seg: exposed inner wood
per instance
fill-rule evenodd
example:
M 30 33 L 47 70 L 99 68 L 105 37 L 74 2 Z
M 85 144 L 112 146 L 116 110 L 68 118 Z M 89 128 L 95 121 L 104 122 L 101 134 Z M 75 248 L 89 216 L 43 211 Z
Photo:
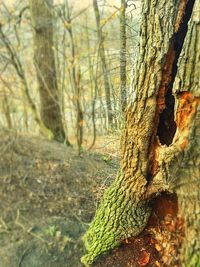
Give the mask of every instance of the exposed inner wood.
M 118 246 L 125 240 L 137 236 L 144 231 L 152 211 L 151 200 L 160 193 L 166 191 L 170 191 L 165 181 L 169 181 L 170 174 L 174 176 L 173 168 L 170 172 L 164 168 L 179 156 L 180 146 L 182 140 L 177 133 L 178 131 L 174 116 L 174 105 L 175 101 L 172 90 L 177 71 L 177 65 L 187 31 L 187 25 L 191 15 L 194 1 L 189 1 L 185 0 L 185 13 L 182 5 L 177 6 L 177 10 L 169 24 L 175 26 L 171 30 L 169 36 L 166 36 L 167 46 L 162 47 L 161 52 L 157 53 L 162 45 L 162 41 L 165 34 L 158 18 L 153 29 L 144 21 L 141 36 L 145 35 L 148 29 L 153 31 L 158 28 L 161 32 L 158 39 L 159 40 L 158 47 L 152 50 L 151 56 L 146 55 L 148 48 L 152 48 L 153 40 L 148 41 L 144 36 L 144 44 L 141 42 L 141 58 L 137 61 L 140 68 L 140 62 L 145 62 L 149 68 L 148 72 L 144 71 L 138 72 L 138 76 L 135 80 L 137 102 L 131 103 L 126 112 L 126 125 L 123 138 L 121 168 L 115 180 L 105 192 L 97 211 L 95 217 L 83 238 L 87 253 L 81 260 L 86 266 L 96 261 L 98 261 L 101 255 Z M 160 133 L 158 129 L 168 126 L 167 130 Z M 179 141 L 174 143 L 175 137 L 175 133 Z M 181 6 L 181 12 L 177 11 Z M 170 133 L 170 140 L 168 137 Z
M 162 145 L 166 144 L 168 147 L 172 143 L 176 130 L 176 124 L 174 120 L 174 106 L 175 100 L 172 91 L 173 86 L 177 71 L 177 65 L 179 57 L 181 52 L 188 27 L 188 22 L 191 16 L 194 2 L 193 0 L 187 3 L 184 7 L 185 7 L 185 12 L 183 12 L 183 7 L 181 10 L 183 16 L 181 22 L 177 31 L 174 35 L 172 39 L 171 46 L 167 55 L 166 60 L 163 71 L 163 80 L 160 89 L 158 98 L 158 102 L 159 122 L 157 130 L 157 135 L 159 138 L 159 140 Z
M 177 130 L 177 125 L 174 116 L 174 112 L 175 98 L 172 92 L 173 86 L 177 72 L 177 66 L 187 32 L 188 27 L 188 23 L 191 16 L 194 3 L 194 0 L 187 1 L 183 1 L 179 10 L 179 14 L 175 28 L 176 30 L 171 40 L 171 44 L 165 59 L 162 76 L 162 81 L 160 86 L 158 95 L 157 100 L 157 111 L 155 117 L 155 128 L 154 132 L 152 136 L 152 140 L 150 148 L 150 163 L 148 175 L 147 180 L 150 181 L 152 177 L 156 174 L 159 168 L 158 163 L 156 160 L 159 150 L 158 148 L 163 145 L 169 146 L 172 142 Z
M 181 133 L 184 137 L 184 132 L 188 132 L 190 126 L 190 122 L 192 119 L 192 118 L 196 111 L 198 104 L 199 106 L 200 101 L 198 97 L 194 97 L 191 92 L 182 92 L 180 93 L 179 94 L 179 103 L 176 115 L 176 122 L 179 133 L 178 132 L 179 136 Z M 187 147 L 188 143 L 188 142 L 187 138 L 183 138 L 182 142 L 181 143 L 181 149 L 183 150 Z
M 194 97 L 191 92 L 183 92 L 179 93 L 179 103 L 176 116 L 176 123 L 179 130 L 179 131 L 183 131 L 187 126 L 189 121 L 190 121 L 193 114 L 195 113 L 196 109 L 196 108 L 199 103 L 200 102 L 198 97 Z

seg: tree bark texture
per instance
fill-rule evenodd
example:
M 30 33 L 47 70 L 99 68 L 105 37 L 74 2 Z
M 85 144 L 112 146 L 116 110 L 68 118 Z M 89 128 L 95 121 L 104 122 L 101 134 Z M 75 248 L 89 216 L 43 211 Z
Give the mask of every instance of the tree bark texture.
M 121 165 L 118 175 L 113 183 L 106 191 L 88 231 L 83 238 L 88 254 L 81 259 L 86 266 L 91 264 L 102 254 L 115 247 L 128 237 L 138 235 L 146 226 L 151 210 L 151 200 L 164 191 L 177 193 L 181 217 L 185 223 L 185 239 L 179 257 L 183 266 L 199 266 L 200 262 L 200 233 L 199 222 L 200 216 L 199 173 L 200 151 L 198 138 L 200 133 L 199 109 L 200 79 L 200 40 L 199 36 L 200 26 L 200 2 L 196 0 L 164 0 L 160 1 L 150 0 L 143 0 L 139 50 L 139 56 L 137 61 L 134 84 L 135 97 L 130 99 L 126 114 L 126 123 L 122 139 L 121 152 Z
M 29 0 L 30 5 L 32 21 L 34 42 L 34 58 L 38 82 L 39 91 L 40 95 L 41 107 L 41 117 L 44 124 L 53 134 L 55 140 L 62 142 L 65 141 L 68 145 L 68 141 L 66 138 L 62 122 L 61 112 L 58 94 L 57 78 L 56 71 L 54 52 L 53 31 L 53 17 L 51 7 L 51 0 Z

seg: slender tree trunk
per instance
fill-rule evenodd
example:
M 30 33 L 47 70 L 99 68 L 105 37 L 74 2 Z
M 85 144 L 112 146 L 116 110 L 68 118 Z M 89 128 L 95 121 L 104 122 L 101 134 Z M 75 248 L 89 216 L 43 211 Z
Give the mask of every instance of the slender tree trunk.
M 100 15 L 97 0 L 93 0 L 93 5 L 95 14 L 97 29 L 98 38 L 99 46 L 99 51 L 102 64 L 102 66 L 104 81 L 105 92 L 106 100 L 107 111 L 108 121 L 109 127 L 113 128 L 113 116 L 111 100 L 111 92 L 109 83 L 108 70 L 105 53 L 104 43 L 101 25 L 100 22 Z
M 199 193 L 200 185 L 199 179 L 200 175 L 200 147 L 199 143 L 200 121 L 200 110 L 199 106 L 200 98 L 200 68 L 199 64 L 200 52 L 200 2 L 196 0 L 164 0 L 157 2 L 153 0 L 144 0 L 142 10 L 142 21 L 141 25 L 139 57 L 137 62 L 134 86 L 136 97 L 130 101 L 126 113 L 126 125 L 122 140 L 122 154 L 121 165 L 118 175 L 113 183 L 106 191 L 90 227 L 84 237 L 86 247 L 88 254 L 81 259 L 85 265 L 89 265 L 101 254 L 117 246 L 126 238 L 137 236 L 146 227 L 151 211 L 151 200 L 164 191 L 177 193 L 179 208 L 179 215 L 185 224 L 185 235 L 181 251 L 178 255 L 182 266 L 197 267 L 200 263 L 200 197 Z
M 126 0 L 121 0 L 120 17 L 120 84 L 121 102 L 121 106 L 122 112 L 124 112 L 126 107 L 127 102 L 126 83 Z
M 89 148 L 89 151 L 95 145 L 96 139 L 96 118 L 95 109 L 97 94 L 97 82 L 98 64 L 99 50 L 98 48 L 97 55 L 97 61 L 96 72 L 94 76 L 94 68 L 91 60 L 90 53 L 91 48 L 90 43 L 89 37 L 88 26 L 87 15 L 86 17 L 86 39 L 88 55 L 88 63 L 89 71 L 91 95 L 91 109 L 92 123 L 93 135 L 93 139 L 91 144 Z
M 80 100 L 81 96 L 81 73 L 80 66 L 77 73 L 76 88 L 76 94 L 77 92 L 76 99 L 77 117 L 77 140 L 78 152 L 79 156 L 81 154 L 83 139 L 83 114 Z
M 29 0 L 31 11 L 32 22 L 34 37 L 34 56 L 38 82 L 40 96 L 41 106 L 41 117 L 44 124 L 53 134 L 55 140 L 62 142 L 66 141 L 67 144 L 69 144 L 64 131 L 63 127 L 60 107 L 60 103 L 58 94 L 57 77 L 56 71 L 54 51 L 53 32 L 53 17 L 51 8 L 52 0 Z
M 27 131 L 28 131 L 29 125 L 29 119 L 27 110 L 27 106 L 26 102 L 23 102 L 23 109 L 24 117 L 23 115 L 24 126 L 26 130 Z
M 4 91 L 4 94 L 2 104 L 3 109 L 7 124 L 7 125 L 10 130 L 13 126 L 11 115 L 10 108 L 10 106 L 7 95 L 6 96 L 6 91 Z
M 65 8 L 66 6 L 65 13 L 65 18 L 66 28 L 69 34 L 71 43 L 71 68 L 72 84 L 75 102 L 76 112 L 76 131 L 77 141 L 78 151 L 79 155 L 81 153 L 83 137 L 83 113 L 81 105 L 80 96 L 81 98 L 81 83 L 80 85 L 81 79 L 81 74 L 80 65 L 79 68 L 76 68 L 76 64 L 75 60 L 76 56 L 76 50 L 74 36 L 72 27 L 72 23 L 70 15 L 69 5 L 68 0 L 65 0 Z

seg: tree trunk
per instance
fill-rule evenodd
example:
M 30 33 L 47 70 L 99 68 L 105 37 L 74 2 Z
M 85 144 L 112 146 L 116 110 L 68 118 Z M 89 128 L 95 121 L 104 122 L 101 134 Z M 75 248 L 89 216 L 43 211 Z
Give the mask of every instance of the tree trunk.
M 178 198 L 179 208 L 179 215 L 185 224 L 185 236 L 181 251 L 178 255 L 182 266 L 200 266 L 200 232 L 199 169 L 200 151 L 198 138 L 200 125 L 199 115 L 200 73 L 199 61 L 200 55 L 200 2 L 196 0 L 162 0 L 158 2 L 153 0 L 143 0 L 139 55 L 136 67 L 134 87 L 136 97 L 130 100 L 126 113 L 126 125 L 122 140 L 122 153 L 121 166 L 117 177 L 111 186 L 106 191 L 101 202 L 94 219 L 84 237 L 85 244 L 88 254 L 81 259 L 84 264 L 89 265 L 103 253 L 117 246 L 127 238 L 137 236 L 146 226 L 152 209 L 150 201 L 162 192 L 175 192 Z
M 15 50 L 10 41 L 3 32 L 1 23 L 0 25 L 0 37 L 4 44 L 6 48 L 8 54 L 10 58 L 10 61 L 14 68 L 22 83 L 23 87 L 22 94 L 24 98 L 25 101 L 29 106 L 31 110 L 33 117 L 38 125 L 42 134 L 46 136 L 48 139 L 52 139 L 53 134 L 52 133 L 44 124 L 40 117 L 38 113 L 37 108 L 31 97 L 30 92 L 30 88 L 29 88 L 26 76 L 21 62 Z
M 72 88 L 74 96 L 75 101 L 76 115 L 76 134 L 77 140 L 78 154 L 80 155 L 82 149 L 83 135 L 83 113 L 81 103 L 81 71 L 80 66 L 76 66 L 77 62 L 76 61 L 77 54 L 74 37 L 72 25 L 71 17 L 68 0 L 65 0 L 65 12 L 64 19 L 65 27 L 68 32 L 70 37 L 71 47 L 71 72 L 70 70 L 72 81 Z M 80 65 L 79 62 L 78 65 Z
M 77 117 L 77 126 L 76 124 L 77 132 L 77 138 L 78 154 L 80 155 L 82 150 L 83 136 L 83 114 L 81 106 L 80 97 L 81 99 L 81 71 L 79 66 L 77 73 L 76 88 L 76 99 Z
M 31 13 L 34 36 L 34 57 L 39 89 L 41 105 L 41 117 L 44 124 L 53 134 L 55 140 L 62 142 L 65 141 L 69 144 L 64 131 L 62 121 L 59 99 L 58 94 L 57 79 L 55 61 L 54 53 L 53 32 L 53 19 L 51 7 L 52 0 L 29 0 L 30 4 Z
M 5 90 L 3 90 L 4 93 L 2 103 L 2 107 L 6 120 L 8 128 L 11 129 L 13 126 L 11 114 L 10 110 L 10 106 L 8 98 Z
M 126 0 L 121 0 L 120 17 L 120 84 L 121 102 L 121 106 L 122 112 L 124 112 L 126 107 L 127 102 L 126 89 Z
M 96 135 L 97 137 L 96 130 L 96 119 L 95 108 L 97 96 L 97 87 L 98 89 L 97 80 L 98 67 L 98 63 L 99 49 L 97 52 L 97 61 L 96 70 L 94 73 L 94 65 L 91 59 L 90 52 L 91 49 L 89 36 L 88 25 L 87 14 L 86 16 L 86 33 L 85 31 L 86 36 L 86 40 L 88 56 L 88 60 L 89 76 L 90 83 L 91 97 L 91 111 L 92 123 L 93 137 L 92 142 L 89 148 L 89 150 L 92 149 L 95 144 L 96 140 Z
M 200 114 L 199 110 L 200 90 L 200 2 L 196 0 L 194 2 L 192 15 L 188 27 L 187 33 L 179 60 L 177 73 L 174 86 L 173 91 L 179 95 L 178 110 L 176 114 L 177 126 L 179 129 L 179 133 L 175 134 L 177 139 L 181 137 L 183 140 L 182 145 L 183 153 L 180 165 L 176 164 L 176 167 L 179 168 L 175 177 L 173 177 L 176 191 L 179 202 L 180 216 L 185 220 L 185 237 L 180 256 L 182 266 L 187 267 L 200 266 L 200 185 L 200 168 L 199 164 L 200 160 L 200 144 L 199 140 L 200 130 Z
M 109 127 L 113 128 L 113 115 L 111 101 L 111 92 L 109 83 L 108 70 L 105 54 L 104 42 L 103 38 L 102 29 L 100 23 L 100 16 L 97 0 L 93 0 L 93 4 L 95 15 L 97 27 L 98 40 L 99 44 L 99 52 L 101 60 L 103 73 L 104 80 L 105 94 L 106 98 L 106 102 L 108 121 Z

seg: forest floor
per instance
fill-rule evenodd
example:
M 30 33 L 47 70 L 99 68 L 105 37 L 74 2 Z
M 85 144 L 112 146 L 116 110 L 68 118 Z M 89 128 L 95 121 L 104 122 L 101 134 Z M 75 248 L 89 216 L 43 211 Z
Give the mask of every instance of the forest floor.
M 0 267 L 81 267 L 80 258 L 84 252 L 83 246 L 81 238 L 87 228 L 89 223 L 94 215 L 98 202 L 104 190 L 111 182 L 116 174 L 118 163 L 117 157 L 109 154 L 102 154 L 95 152 L 85 152 L 82 156 L 78 156 L 75 150 L 58 143 L 32 137 L 16 134 L 2 129 L 0 132 Z
M 17 134 L 4 129 L 0 131 L 0 267 L 81 267 L 80 257 L 85 253 L 81 238 L 91 222 L 100 199 L 105 189 L 113 181 L 119 164 L 118 156 L 118 140 L 112 137 L 101 138 L 92 152 L 85 151 L 80 157 L 75 149 L 56 142 L 51 142 L 37 137 Z M 129 240 L 125 240 L 120 247 L 115 249 L 95 263 L 95 267 L 138 267 L 143 266 L 152 267 L 179 266 L 177 255 L 183 235 L 183 223 L 177 216 L 177 201 L 176 196 L 162 194 L 151 203 L 153 211 L 147 226 L 143 232 L 137 237 Z

